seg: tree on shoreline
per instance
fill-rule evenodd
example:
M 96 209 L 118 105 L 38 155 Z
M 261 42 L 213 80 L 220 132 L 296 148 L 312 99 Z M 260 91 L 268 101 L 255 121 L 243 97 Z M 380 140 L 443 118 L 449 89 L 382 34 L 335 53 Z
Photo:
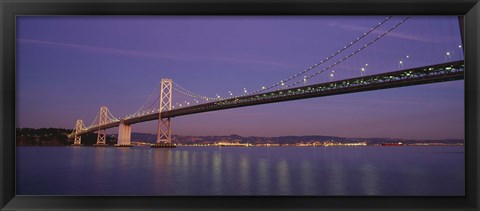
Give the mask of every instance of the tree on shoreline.
M 68 138 L 68 134 L 72 133 L 73 129 L 55 128 L 41 128 L 37 129 L 29 128 L 16 128 L 16 146 L 62 146 L 69 145 L 73 144 L 73 140 Z M 92 132 L 82 135 L 82 144 L 87 146 L 95 144 L 97 139 L 97 134 Z M 107 144 L 116 144 L 116 139 L 111 136 L 107 136 Z

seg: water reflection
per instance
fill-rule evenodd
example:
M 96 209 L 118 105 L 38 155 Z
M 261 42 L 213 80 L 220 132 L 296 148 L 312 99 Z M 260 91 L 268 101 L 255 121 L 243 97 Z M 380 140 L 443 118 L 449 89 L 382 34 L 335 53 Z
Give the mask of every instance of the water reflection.
M 84 161 L 84 159 L 80 156 L 81 154 L 82 147 L 76 146 L 72 147 L 71 146 L 71 150 L 70 165 L 67 167 L 69 168 L 69 172 L 75 171 L 76 170 L 72 168 L 77 168 L 81 167 Z M 73 181 L 78 181 L 78 179 L 79 175 L 67 174 L 68 180 Z
M 199 176 L 202 177 L 209 175 L 210 172 L 208 168 L 204 168 L 207 166 L 210 166 L 209 160 L 210 154 L 207 152 L 206 151 L 202 151 L 200 155 L 201 157 L 201 172 Z
M 337 162 L 337 163 L 332 164 L 328 170 L 330 172 L 328 182 L 329 180 L 329 185 L 332 195 L 346 195 L 345 188 L 345 184 L 346 182 L 344 178 L 344 171 L 343 166 L 341 162 Z
M 189 157 L 190 153 L 186 151 L 181 151 L 181 158 L 182 156 L 180 167 L 181 165 L 181 170 L 180 174 L 183 176 L 179 178 L 183 179 L 182 180 L 177 182 L 186 182 L 183 180 L 186 180 L 190 174 L 190 170 L 191 166 L 190 165 L 190 161 Z M 188 182 L 184 184 L 186 184 L 188 185 Z M 188 188 L 188 186 L 187 186 L 184 188 Z
M 257 184 L 259 195 L 267 195 L 270 193 L 269 188 L 270 178 L 271 180 L 269 173 L 270 172 L 268 168 L 269 166 L 268 160 L 266 159 L 259 159 L 258 163 L 257 170 L 258 177 Z
M 240 186 L 241 192 L 241 194 L 245 194 L 247 195 L 251 194 L 249 184 L 250 186 L 250 163 L 248 158 L 246 155 L 242 154 L 240 158 L 240 169 L 239 167 L 240 173 L 240 182 L 241 188 Z
M 223 178 L 222 171 L 222 160 L 221 151 L 217 152 L 215 152 L 212 157 L 212 180 L 213 184 L 211 188 L 212 190 L 212 194 L 215 195 L 221 195 L 223 190 L 222 187 L 222 182 Z
M 180 158 L 181 154 L 177 152 L 175 152 L 174 155 L 174 160 L 173 158 L 174 163 L 173 164 L 177 166 L 179 166 L 181 161 Z M 164 149 L 159 149 L 162 150 Z
M 282 159 L 277 165 L 277 174 L 276 176 L 278 180 L 278 194 L 283 195 L 287 195 L 291 193 L 290 190 L 290 178 L 288 166 L 286 160 Z
M 174 181 L 175 177 L 171 171 L 171 168 L 168 167 L 175 164 L 173 160 L 178 160 L 173 158 L 174 154 L 170 150 L 158 149 L 151 149 L 147 148 L 142 150 L 147 150 L 151 151 L 153 155 L 153 159 L 148 162 L 154 164 L 151 166 L 153 169 L 153 175 L 150 176 L 151 180 L 146 182 L 150 182 L 150 185 L 146 187 L 150 187 L 152 191 L 157 192 L 168 192 L 169 190 L 173 192 L 174 190 L 173 188 L 169 188 L 169 185 L 165 183 L 170 180 L 170 183 L 175 183 Z M 136 167 L 130 171 L 134 171 L 138 170 L 138 166 L 134 166 Z M 137 175 L 141 177 L 141 175 Z
M 22 195 L 38 194 L 59 195 L 63 194 L 70 195 L 460 195 L 464 195 L 465 189 L 464 182 L 463 153 L 450 153 L 446 159 L 446 153 L 430 153 L 440 150 L 445 151 L 449 150 L 458 151 L 456 147 L 420 147 L 412 149 L 406 147 L 401 150 L 394 148 L 380 148 L 370 147 L 350 149 L 344 148 L 297 148 L 253 147 L 243 148 L 185 147 L 174 149 L 154 149 L 146 147 L 119 148 L 81 147 L 51 148 L 47 147 L 24 147 L 17 155 L 17 178 L 17 194 Z
M 95 168 L 95 172 L 99 174 L 101 174 L 102 171 L 104 171 L 105 163 L 105 159 L 108 154 L 107 151 L 107 149 L 103 147 L 96 147 L 95 149 L 96 153 L 94 153 L 95 159 L 93 163 L 94 163 Z
M 403 180 L 404 185 L 408 188 L 408 192 L 406 192 L 410 194 L 415 193 L 424 193 L 428 192 L 429 176 L 432 177 L 442 176 L 442 174 L 436 174 L 428 175 L 429 173 L 426 169 L 417 167 L 410 167 L 408 168 L 401 166 L 401 171 L 398 172 L 404 174 L 404 176 L 399 178 L 397 178 L 397 180 L 399 179 Z M 413 181 L 418 181 L 418 184 L 410 182 Z M 408 172 L 409 173 L 404 173 L 404 172 Z M 444 167 L 440 167 L 438 168 L 442 168 Z
M 115 175 L 117 181 L 118 179 L 118 182 L 123 182 L 123 180 L 128 173 L 129 165 L 130 164 L 129 159 L 133 159 L 133 162 L 138 162 L 139 160 L 137 153 L 134 152 L 126 148 L 121 148 L 116 152 L 118 155 L 114 162 L 118 162 L 118 165 L 122 167 L 122 168 L 113 169 L 111 170 L 115 170 L 116 174 Z
M 189 163 L 190 162 L 192 167 L 198 167 L 197 161 L 198 153 L 199 152 L 192 152 L 191 155 L 190 159 Z
M 222 178 L 224 183 L 227 184 L 238 183 L 239 179 L 238 178 L 238 174 L 241 169 L 239 169 L 238 162 L 234 162 L 234 157 L 233 155 L 228 153 L 224 153 L 222 157 L 223 162 L 222 163 Z
M 315 193 L 314 187 L 316 186 L 314 176 L 315 178 L 313 171 L 313 166 L 311 166 L 311 162 L 307 160 L 303 160 L 300 165 L 301 169 L 301 177 L 300 181 L 302 185 L 302 194 L 307 195 L 314 195 Z
M 370 163 L 369 163 L 362 165 L 361 170 L 362 176 L 361 174 L 362 179 L 362 183 L 364 192 L 367 195 L 380 195 L 380 192 L 378 186 L 378 179 L 377 170 L 375 166 Z M 394 180 L 393 177 L 392 180 Z

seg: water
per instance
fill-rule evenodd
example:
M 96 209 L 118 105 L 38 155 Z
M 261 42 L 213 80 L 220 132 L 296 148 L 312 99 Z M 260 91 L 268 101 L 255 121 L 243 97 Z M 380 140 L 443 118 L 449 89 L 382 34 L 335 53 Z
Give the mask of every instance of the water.
M 348 195 L 352 196 L 365 195 L 384 195 L 407 196 L 441 195 L 456 196 L 464 195 L 464 148 L 455 146 L 443 147 L 404 147 L 179 147 L 175 149 L 153 149 L 145 147 L 122 148 L 106 147 L 17 147 L 17 195 L 24 195 Z

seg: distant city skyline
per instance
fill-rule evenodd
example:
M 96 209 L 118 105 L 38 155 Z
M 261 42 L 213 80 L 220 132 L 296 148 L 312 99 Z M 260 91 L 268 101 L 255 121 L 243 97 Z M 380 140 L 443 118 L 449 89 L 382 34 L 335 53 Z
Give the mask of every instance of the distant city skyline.
M 252 91 L 294 75 L 324 59 L 386 18 L 385 16 L 290 16 L 286 17 L 264 16 L 141 16 L 54 16 L 19 16 L 17 20 L 17 127 L 44 128 L 73 128 L 77 119 L 83 119 L 87 126 L 91 123 L 101 106 L 107 106 L 114 116 L 120 117 L 133 113 L 142 105 L 162 78 L 170 78 L 183 87 L 206 96 L 241 94 L 245 88 Z M 258 136 L 317 135 L 366 138 L 375 137 L 413 139 L 464 139 L 464 81 L 457 81 L 332 96 L 216 111 L 172 118 L 172 133 L 180 135 L 225 135 Z M 463 59 L 457 16 L 422 16 L 412 18 L 368 50 L 336 68 L 335 79 L 361 75 L 360 68 L 366 68 L 366 74 L 373 74 L 406 68 Z M 157 120 L 133 125 L 132 132 L 156 133 Z M 386 25 L 373 34 L 378 35 L 405 17 L 393 17 Z M 313 83 L 328 80 L 328 72 L 308 82 Z M 117 133 L 118 128 L 112 128 L 107 133 Z

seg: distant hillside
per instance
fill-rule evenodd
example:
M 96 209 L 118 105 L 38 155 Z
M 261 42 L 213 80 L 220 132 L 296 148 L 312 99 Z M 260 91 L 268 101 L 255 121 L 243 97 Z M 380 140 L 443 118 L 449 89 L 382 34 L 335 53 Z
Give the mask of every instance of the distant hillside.
M 256 144 L 286 144 L 309 143 L 329 142 L 338 143 L 344 143 L 365 142 L 369 145 L 373 145 L 385 143 L 391 143 L 402 142 L 406 144 L 425 143 L 459 144 L 463 144 L 465 140 L 457 139 L 427 140 L 410 140 L 400 139 L 378 138 L 349 138 L 329 136 L 314 135 L 304 136 L 287 136 L 271 137 L 241 136 L 233 134 L 228 136 L 188 136 L 172 135 L 172 142 L 182 144 L 212 144 L 216 142 L 232 142 Z M 71 133 L 72 129 L 52 128 L 43 128 L 39 129 L 25 128 L 16 128 L 16 140 L 17 146 L 28 145 L 28 146 L 35 145 L 51 146 L 68 145 L 73 144 L 73 140 L 67 138 L 67 134 Z M 156 134 L 140 133 L 131 133 L 131 142 L 144 142 L 155 143 L 157 138 Z M 82 135 L 82 144 L 87 145 L 91 145 L 96 144 L 97 134 L 93 133 Z M 107 136 L 107 143 L 113 146 L 117 141 L 117 134 L 111 134 Z
M 377 144 L 402 142 L 406 144 L 423 143 L 433 143 L 456 144 L 463 144 L 465 140 L 457 139 L 425 140 L 392 139 L 388 138 L 349 138 L 330 136 L 313 135 L 307 136 L 290 136 L 268 137 L 261 137 L 249 136 L 245 137 L 233 134 L 235 135 L 223 136 L 186 136 L 172 135 L 172 142 L 184 144 L 211 144 L 216 142 L 225 141 L 244 143 L 271 143 L 286 144 L 303 143 L 322 142 L 329 141 L 341 143 L 352 142 L 365 142 L 369 145 L 373 145 Z M 131 141 L 156 143 L 156 134 L 138 133 L 132 133 L 132 137 Z

